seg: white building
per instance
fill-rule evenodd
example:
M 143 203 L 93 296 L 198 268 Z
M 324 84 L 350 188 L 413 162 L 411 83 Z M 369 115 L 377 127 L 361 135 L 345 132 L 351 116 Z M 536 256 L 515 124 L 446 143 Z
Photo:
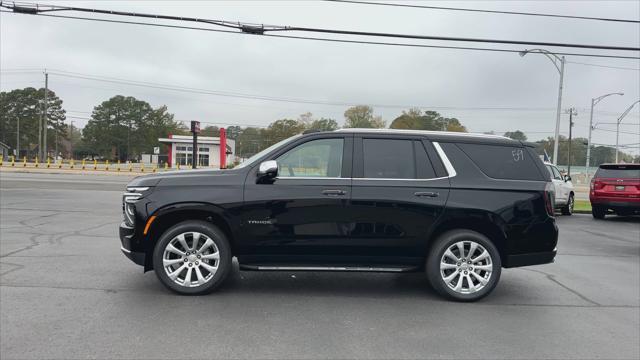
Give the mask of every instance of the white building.
M 170 150 L 167 155 L 169 165 L 174 168 L 178 163 L 182 166 L 191 165 L 193 157 L 193 140 L 191 135 L 169 135 L 169 138 L 158 138 L 159 142 L 170 145 Z M 220 167 L 220 137 L 212 137 L 198 136 L 198 167 Z M 226 143 L 226 161 L 227 165 L 233 163 L 235 159 L 235 141 L 227 138 Z

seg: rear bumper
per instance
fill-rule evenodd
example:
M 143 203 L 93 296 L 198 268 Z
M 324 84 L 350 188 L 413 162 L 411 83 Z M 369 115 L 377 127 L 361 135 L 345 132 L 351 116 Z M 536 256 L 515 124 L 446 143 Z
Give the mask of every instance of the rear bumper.
M 133 237 L 135 232 L 135 228 L 129 227 L 124 222 L 120 224 L 119 232 L 119 236 L 121 241 L 121 250 L 125 256 L 135 263 L 144 267 L 145 263 L 145 259 L 146 253 L 142 252 L 133 251 L 131 246 Z
M 605 207 L 611 209 L 621 209 L 634 211 L 640 211 L 640 198 L 629 199 L 617 198 L 599 198 L 595 197 L 590 199 L 591 205 Z
M 508 255 L 505 260 L 507 260 L 503 263 L 503 267 L 507 268 L 518 267 L 551 263 L 553 263 L 557 252 L 556 248 L 552 251 L 514 255 Z

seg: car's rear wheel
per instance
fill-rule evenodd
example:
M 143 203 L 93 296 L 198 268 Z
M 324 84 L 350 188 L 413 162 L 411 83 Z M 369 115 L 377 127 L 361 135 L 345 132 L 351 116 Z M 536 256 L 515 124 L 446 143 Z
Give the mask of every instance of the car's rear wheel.
M 162 235 L 156 244 L 153 255 L 154 269 L 158 278 L 167 288 L 181 294 L 190 295 L 206 294 L 216 289 L 228 275 L 231 269 L 232 259 L 229 243 L 224 233 L 212 224 L 204 221 L 186 221 L 173 226 Z
M 562 207 L 561 211 L 563 215 L 572 215 L 574 210 L 574 203 L 575 205 L 574 195 L 572 194 L 570 194 L 569 198 L 566 205 L 563 207 Z
M 606 209 L 600 206 L 598 206 L 592 205 L 592 216 L 597 219 L 604 219 L 606 214 Z
M 501 272 L 501 261 L 499 253 L 496 247 L 488 238 L 481 234 L 470 230 L 455 230 L 443 234 L 435 241 L 427 258 L 426 270 L 429 281 L 433 288 L 440 294 L 449 299 L 459 301 L 476 301 L 489 294 L 495 287 L 499 280 Z

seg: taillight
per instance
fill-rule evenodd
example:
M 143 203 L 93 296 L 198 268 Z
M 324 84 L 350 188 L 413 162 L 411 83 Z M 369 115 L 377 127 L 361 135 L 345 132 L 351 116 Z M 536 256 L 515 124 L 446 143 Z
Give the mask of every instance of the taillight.
M 605 183 L 597 179 L 593 179 L 591 183 L 591 190 L 599 190 L 605 187 Z
M 553 184 L 549 182 L 546 186 L 545 188 L 544 195 L 545 207 L 547 214 L 551 217 L 555 216 L 554 215 L 555 191 Z

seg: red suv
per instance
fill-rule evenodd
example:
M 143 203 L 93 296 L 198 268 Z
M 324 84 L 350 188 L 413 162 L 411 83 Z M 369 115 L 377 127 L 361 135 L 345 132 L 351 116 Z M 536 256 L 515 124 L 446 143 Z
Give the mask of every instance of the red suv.
M 592 214 L 594 218 L 603 219 L 610 209 L 618 215 L 631 215 L 635 213 L 640 213 L 640 164 L 602 164 L 596 172 L 590 186 L 590 200 L 592 207 Z

